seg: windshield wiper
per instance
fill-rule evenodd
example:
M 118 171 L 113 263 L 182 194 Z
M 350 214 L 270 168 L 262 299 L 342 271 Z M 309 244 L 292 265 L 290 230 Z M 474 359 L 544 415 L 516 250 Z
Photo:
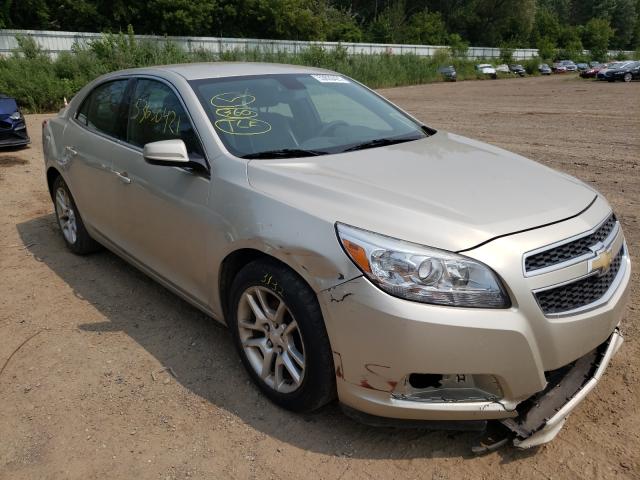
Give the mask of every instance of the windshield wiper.
M 347 152 L 372 148 L 397 144 L 420 139 L 425 137 L 412 137 L 408 138 L 384 138 L 376 139 L 369 141 L 361 143 L 343 150 L 343 152 Z
M 248 159 L 263 159 L 286 158 L 306 157 L 326 154 L 328 152 L 300 149 L 280 149 L 260 152 L 252 153 L 241 156 L 241 158 Z

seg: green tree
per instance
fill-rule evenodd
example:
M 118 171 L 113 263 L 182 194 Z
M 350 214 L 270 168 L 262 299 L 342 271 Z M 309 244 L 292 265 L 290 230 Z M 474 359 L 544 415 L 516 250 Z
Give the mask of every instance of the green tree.
M 3 0 L 4 4 L 1 8 L 6 19 L 4 23 L 10 28 L 25 29 L 46 29 L 51 28 L 50 21 L 50 11 L 46 0 Z
M 325 12 L 325 22 L 324 31 L 326 40 L 332 41 L 361 42 L 364 34 L 354 14 L 350 11 L 344 10 L 329 6 Z
M 369 32 L 370 40 L 381 43 L 400 43 L 402 39 L 402 34 L 406 22 L 405 5 L 405 0 L 394 0 L 379 14 L 375 17 L 370 25 Z
M 631 48 L 634 35 L 634 31 L 638 20 L 638 13 L 635 0 L 617 0 L 615 8 L 610 18 L 611 26 L 614 32 L 612 39 L 612 47 L 619 49 Z
M 443 45 L 447 42 L 448 35 L 446 26 L 440 13 L 423 10 L 413 15 L 410 19 L 405 29 L 404 40 L 407 43 L 429 45 Z
M 582 56 L 584 48 L 581 41 L 578 29 L 576 27 L 569 26 L 562 28 L 559 39 L 560 50 L 559 55 L 563 58 L 570 59 Z
M 469 44 L 468 42 L 464 41 L 460 35 L 456 33 L 449 35 L 449 41 L 448 41 L 452 56 L 459 58 L 466 57 L 468 52 Z
M 538 56 L 543 59 L 548 60 L 552 60 L 556 58 L 557 46 L 555 42 L 551 39 L 547 37 L 543 37 L 537 40 L 536 46 L 538 49 Z
M 197 2 L 190 0 L 150 0 L 146 3 L 147 13 L 143 27 L 144 31 L 153 33 L 180 36 L 186 32 L 190 35 L 210 35 L 214 31 L 212 20 L 216 17 L 218 6 L 216 0 L 201 0 Z
M 555 43 L 560 36 L 561 28 L 557 14 L 547 7 L 541 7 L 537 9 L 532 33 L 534 44 L 538 44 L 540 39 L 545 38 Z
M 609 23 L 609 21 L 601 18 L 595 18 L 590 20 L 589 20 L 585 26 L 583 34 L 583 40 L 585 48 L 589 49 L 592 57 L 598 60 L 603 61 L 607 59 L 610 39 L 612 38 L 614 33 Z

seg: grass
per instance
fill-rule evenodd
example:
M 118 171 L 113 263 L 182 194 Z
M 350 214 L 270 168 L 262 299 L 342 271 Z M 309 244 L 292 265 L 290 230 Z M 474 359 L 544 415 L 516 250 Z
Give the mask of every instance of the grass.
M 440 65 L 455 65 L 459 80 L 483 78 L 474 71 L 474 65 L 484 61 L 480 59 L 451 58 L 446 52 L 441 52 L 433 57 L 422 57 L 411 54 L 399 55 L 382 54 L 378 55 L 348 55 L 345 49 L 326 50 L 317 46 L 297 54 L 263 51 L 258 49 L 226 51 L 221 54 L 214 54 L 205 50 L 187 51 L 168 41 L 163 43 L 136 40 L 133 33 L 116 35 L 108 34 L 86 46 L 75 46 L 72 52 L 63 52 L 53 59 L 39 48 L 33 39 L 26 37 L 18 38 L 19 48 L 9 57 L 0 59 L 0 92 L 14 97 L 27 112 L 46 112 L 59 110 L 63 103 L 63 98 L 69 99 L 87 83 L 100 75 L 121 69 L 154 65 L 197 62 L 234 61 L 250 61 L 284 63 L 320 67 L 336 71 L 353 78 L 373 88 L 403 86 L 442 81 L 442 77 L 436 72 Z M 524 65 L 530 73 L 537 74 L 538 59 L 532 59 Z

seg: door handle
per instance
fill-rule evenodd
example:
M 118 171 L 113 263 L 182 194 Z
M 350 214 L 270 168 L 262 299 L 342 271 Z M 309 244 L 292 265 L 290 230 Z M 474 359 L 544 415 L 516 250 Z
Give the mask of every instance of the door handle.
M 73 147 L 69 146 L 65 146 L 65 150 L 71 155 L 69 156 L 75 156 L 79 153 Z
M 129 184 L 133 181 L 131 179 L 126 172 L 121 172 L 113 171 L 124 184 Z

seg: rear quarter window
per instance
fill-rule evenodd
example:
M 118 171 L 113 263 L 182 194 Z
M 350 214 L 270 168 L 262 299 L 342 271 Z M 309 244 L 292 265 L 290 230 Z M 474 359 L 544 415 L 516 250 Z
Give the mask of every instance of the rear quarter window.
M 116 138 L 123 138 L 122 103 L 127 88 L 128 80 L 118 80 L 99 85 L 92 91 L 84 101 L 76 114 L 76 118 L 78 122 L 92 129 Z

